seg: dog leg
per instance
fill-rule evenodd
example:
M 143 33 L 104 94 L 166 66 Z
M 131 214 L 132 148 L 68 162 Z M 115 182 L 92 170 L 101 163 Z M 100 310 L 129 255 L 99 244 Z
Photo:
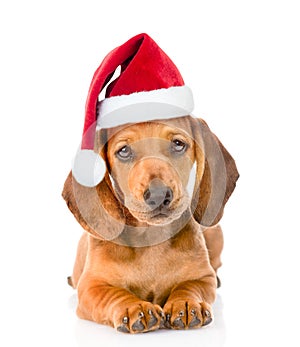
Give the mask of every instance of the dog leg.
M 221 259 L 221 253 L 223 249 L 224 242 L 222 228 L 221 230 L 220 224 L 216 226 L 207 228 L 203 231 L 203 233 L 208 251 L 211 266 L 212 266 L 216 273 L 217 275 L 217 271 L 219 267 L 220 268 L 222 264 Z M 218 287 L 220 287 L 221 283 L 219 278 L 217 276 L 218 283 Z
M 182 329 L 197 328 L 205 326 L 209 324 L 213 321 L 213 315 L 211 305 L 215 301 L 216 283 L 217 285 L 215 276 L 208 276 L 199 280 L 187 281 L 180 284 L 173 289 L 164 307 L 164 309 L 166 320 L 165 327 L 173 329 Z
M 126 290 L 121 288 L 114 287 L 107 284 L 94 281 L 88 281 L 83 279 L 79 282 L 78 289 L 78 295 L 79 301 L 77 313 L 80 318 L 91 320 L 98 323 L 111 325 L 119 331 L 127 333 L 137 333 L 150 331 L 158 329 L 164 323 L 164 316 L 162 308 L 158 305 L 154 305 L 149 302 L 143 301 Z
M 86 260 L 87 255 L 88 241 L 88 237 L 87 233 L 84 233 L 81 237 L 81 238 L 78 245 L 75 263 L 74 265 L 73 272 L 72 276 L 69 276 L 67 279 L 69 285 L 76 289 L 81 276 L 82 275 Z

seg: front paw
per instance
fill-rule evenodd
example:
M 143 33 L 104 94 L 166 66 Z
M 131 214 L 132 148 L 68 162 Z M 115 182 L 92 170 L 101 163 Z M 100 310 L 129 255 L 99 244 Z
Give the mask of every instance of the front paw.
M 156 330 L 162 326 L 164 322 L 164 314 L 162 309 L 159 305 L 154 305 L 148 302 L 141 301 L 141 302 L 129 304 L 124 307 L 119 309 L 115 316 L 114 321 L 114 325 L 117 330 L 121 332 L 128 333 L 138 333 Z
M 164 307 L 165 317 L 165 327 L 171 329 L 184 329 L 197 328 L 209 325 L 213 320 L 212 308 L 208 303 L 204 302 L 199 302 L 192 300 L 178 300 L 174 299 L 167 302 Z

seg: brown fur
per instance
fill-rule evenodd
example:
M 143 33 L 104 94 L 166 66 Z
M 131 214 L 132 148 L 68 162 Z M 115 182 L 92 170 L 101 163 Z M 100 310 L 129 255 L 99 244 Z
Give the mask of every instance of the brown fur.
M 200 327 L 209 324 L 213 317 L 211 305 L 214 301 L 217 284 L 216 272 L 221 265 L 220 257 L 223 246 L 223 235 L 220 226 L 216 225 L 222 216 L 224 206 L 234 189 L 238 175 L 234 161 L 219 140 L 211 132 L 205 122 L 188 117 L 184 117 L 164 122 L 151 122 L 125 126 L 99 132 L 97 139 L 97 149 L 106 161 L 108 169 L 104 180 L 95 188 L 88 188 L 81 186 L 69 174 L 64 187 L 63 196 L 73 214 L 86 231 L 79 242 L 73 274 L 69 282 L 78 292 L 79 301 L 77 311 L 79 317 L 115 327 L 118 331 L 134 333 L 154 330 L 163 326 L 168 328 L 181 329 Z M 172 189 L 174 195 L 172 203 L 168 207 L 166 215 L 155 215 L 145 207 L 143 192 L 156 178 Z M 184 192 L 192 165 L 196 160 L 197 164 L 196 187 L 192 201 L 188 200 Z M 131 145 L 137 156 L 128 164 L 120 163 L 115 154 L 123 145 Z M 174 136 L 189 144 L 185 154 L 177 157 L 169 153 L 168 147 Z M 174 225 L 180 229 L 177 233 L 173 233 Z M 153 235 L 159 239 L 151 245 Z M 108 173 L 114 178 L 113 186 Z M 146 241 L 145 246 L 139 243 Z

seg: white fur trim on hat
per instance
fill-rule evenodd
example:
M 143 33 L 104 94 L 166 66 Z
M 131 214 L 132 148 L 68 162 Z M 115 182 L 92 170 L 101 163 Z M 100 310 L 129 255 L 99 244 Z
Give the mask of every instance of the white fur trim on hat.
M 138 92 L 127 95 L 116 96 L 107 98 L 100 102 L 97 113 L 97 129 L 104 128 L 109 128 L 129 123 L 136 123 L 153 120 L 175 118 L 188 115 L 193 111 L 194 105 L 192 92 L 190 88 L 186 86 L 176 86 L 178 87 L 173 87 L 149 91 Z

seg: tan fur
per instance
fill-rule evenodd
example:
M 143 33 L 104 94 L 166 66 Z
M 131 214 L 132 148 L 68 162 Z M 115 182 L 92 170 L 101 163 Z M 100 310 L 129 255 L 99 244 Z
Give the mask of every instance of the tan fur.
M 64 187 L 63 196 L 73 214 L 86 231 L 79 242 L 72 278 L 68 282 L 78 290 L 78 304 L 77 313 L 79 317 L 115 327 L 118 331 L 135 333 L 153 330 L 163 327 L 178 329 L 195 328 L 209 324 L 213 317 L 211 306 L 215 299 L 217 283 L 216 273 L 221 264 L 220 256 L 223 246 L 223 235 L 220 226 L 216 225 L 223 213 L 223 208 L 234 188 L 238 175 L 233 159 L 204 122 L 189 117 L 179 119 L 169 120 L 165 124 L 153 122 L 144 123 L 121 127 L 98 133 L 97 148 L 107 162 L 108 170 L 114 181 L 113 187 L 107 171 L 105 178 L 95 189 L 80 186 L 69 174 Z M 174 198 L 168 209 L 168 216 L 156 217 L 144 207 L 143 193 L 153 179 L 158 179 L 173 190 Z M 188 201 L 184 192 L 192 165 L 197 160 L 197 174 L 193 202 Z M 117 150 L 126 144 L 133 147 L 137 157 L 129 164 L 120 163 L 115 154 Z M 170 154 L 168 147 L 175 135 L 188 144 L 188 148 L 184 155 L 175 157 Z M 166 236 L 164 240 L 148 246 L 135 246 L 138 240 L 146 240 L 157 231 L 159 235 Z M 180 231 L 172 235 L 172 226 L 180 226 Z M 223 181 L 217 178 L 221 171 L 226 176 Z M 140 227 L 139 232 L 132 231 L 134 227 Z M 219 193 L 223 188 L 223 195 Z

